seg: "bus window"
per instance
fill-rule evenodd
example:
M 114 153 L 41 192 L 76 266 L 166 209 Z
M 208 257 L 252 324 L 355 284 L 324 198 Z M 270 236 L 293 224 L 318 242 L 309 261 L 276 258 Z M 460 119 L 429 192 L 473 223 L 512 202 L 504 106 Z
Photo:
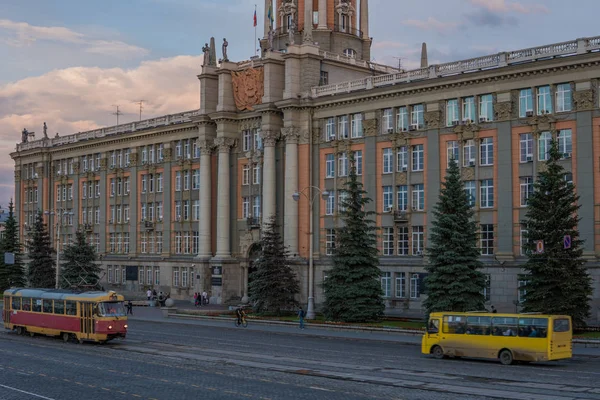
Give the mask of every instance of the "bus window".
M 497 336 L 517 336 L 517 318 L 507 317 L 494 317 L 492 320 L 492 335 Z
M 464 334 L 466 330 L 466 318 L 463 316 L 455 316 L 449 315 L 451 316 L 444 316 L 443 321 L 443 333 L 456 334 Z
M 46 313 L 52 313 L 53 311 L 53 309 L 52 300 L 44 299 L 43 302 L 43 312 Z
M 54 313 L 57 314 L 64 315 L 65 309 L 63 300 L 55 300 L 54 303 Z
M 467 316 L 467 322 L 466 333 L 474 335 L 490 335 L 490 330 L 491 318 L 482 316 Z
M 67 300 L 66 303 L 66 315 L 77 315 L 76 302 L 77 301 L 71 301 Z
M 41 312 L 42 304 L 42 300 L 40 299 L 32 299 L 32 310 L 36 312 Z
M 12 309 L 15 310 L 21 310 L 21 298 L 19 297 L 12 297 Z
M 125 311 L 122 302 L 102 302 L 98 304 L 98 316 L 125 316 Z
M 22 307 L 23 311 L 31 311 L 31 298 L 23 298 L 22 301 Z
M 566 332 L 570 331 L 570 324 L 568 319 L 564 318 L 560 319 L 555 319 L 553 322 L 553 331 L 556 332 Z
M 548 321 L 547 318 L 519 318 L 519 337 L 525 337 L 546 338 L 547 336 Z

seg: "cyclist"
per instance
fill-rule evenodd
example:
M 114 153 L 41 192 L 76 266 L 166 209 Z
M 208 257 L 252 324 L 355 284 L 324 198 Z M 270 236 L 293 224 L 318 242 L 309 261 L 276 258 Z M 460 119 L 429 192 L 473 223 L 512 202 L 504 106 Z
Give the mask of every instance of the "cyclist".
M 244 314 L 244 312 L 241 307 L 237 307 L 236 311 L 237 323 L 238 326 L 242 324 L 242 318 Z

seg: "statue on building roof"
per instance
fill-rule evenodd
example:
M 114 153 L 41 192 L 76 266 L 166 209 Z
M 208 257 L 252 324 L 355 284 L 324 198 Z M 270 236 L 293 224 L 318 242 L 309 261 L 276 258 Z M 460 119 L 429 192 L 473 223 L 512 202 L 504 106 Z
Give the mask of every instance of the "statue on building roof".
M 202 47 L 203 57 L 204 55 L 203 65 L 207 65 L 206 66 L 210 65 L 210 48 L 208 44 L 209 43 L 205 43 L 205 46 Z
M 271 51 L 273 50 L 274 32 L 273 28 L 274 27 L 270 26 L 268 34 L 268 50 Z
M 47 130 L 47 125 L 45 121 L 43 124 L 43 130 L 44 138 L 48 139 Z
M 295 44 L 295 23 L 293 19 L 292 19 L 288 28 L 289 41 L 289 45 L 291 45 Z
M 227 52 L 228 42 L 226 38 L 223 38 L 222 50 L 222 54 L 223 58 L 222 61 L 225 62 L 229 61 Z
M 28 141 L 29 132 L 28 131 L 25 127 L 22 132 L 22 143 L 27 143 Z

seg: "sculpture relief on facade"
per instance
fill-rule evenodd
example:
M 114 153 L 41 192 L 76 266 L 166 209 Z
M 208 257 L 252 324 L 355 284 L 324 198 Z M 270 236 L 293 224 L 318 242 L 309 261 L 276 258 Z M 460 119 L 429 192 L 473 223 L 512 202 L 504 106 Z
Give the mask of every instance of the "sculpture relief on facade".
M 592 88 L 587 90 L 579 91 L 575 91 L 573 94 L 573 100 L 577 111 L 587 110 L 591 110 L 594 106 L 594 102 L 593 98 L 594 98 Z
M 261 138 L 263 143 L 263 147 L 270 147 L 275 146 L 276 142 L 280 137 L 280 133 L 274 130 L 264 130 L 266 131 L 261 131 Z
M 165 162 L 169 162 L 172 160 L 173 150 L 174 149 L 169 148 L 165 148 L 164 151 L 164 160 Z
M 494 105 L 494 109 L 495 117 L 497 121 L 503 121 L 508 120 L 511 118 L 512 106 L 512 102 L 501 102 Z
M 300 132 L 298 128 L 293 126 L 289 126 L 291 127 L 287 127 L 281 128 L 281 134 L 284 139 L 285 139 L 286 143 L 294 144 L 298 144 L 299 140 Z
M 401 173 L 396 173 L 396 184 L 399 185 L 406 185 L 408 181 L 407 173 L 405 172 L 399 172 Z
M 536 169 L 538 173 L 545 172 L 547 171 L 548 167 L 547 168 L 547 163 L 544 161 L 537 161 L 536 167 L 537 167 Z
M 42 177 L 44 173 L 44 170 L 43 166 L 37 166 L 35 169 L 35 173 L 36 173 L 38 177 Z
M 261 67 L 257 68 L 249 68 L 240 72 L 235 71 L 231 71 L 233 88 L 233 94 L 237 109 L 241 111 L 248 110 L 253 110 L 253 106 L 262 103 L 262 99 L 264 94 L 264 69 Z
M 363 136 L 368 137 L 373 136 L 377 136 L 378 130 L 378 119 L 374 118 L 372 119 L 368 119 L 363 121 Z
M 555 124 L 556 120 L 555 117 L 549 114 L 542 115 L 538 115 L 531 117 L 527 120 L 527 124 L 532 127 L 532 132 L 538 135 L 542 132 L 549 131 L 553 131 L 555 128 Z
M 107 167 L 107 158 L 103 157 L 105 158 L 101 158 L 100 163 L 100 168 L 98 168 L 102 171 L 106 171 Z
M 21 171 L 19 170 L 15 170 L 14 176 L 15 180 L 16 181 L 20 181 L 21 179 Z
M 475 180 L 475 172 L 473 167 L 468 167 L 464 168 L 461 168 L 461 179 L 464 181 L 471 181 Z
M 138 160 L 138 154 L 136 153 L 131 153 L 129 157 L 129 159 L 130 167 L 134 167 L 137 166 Z
M 212 155 L 212 154 L 214 150 L 214 141 L 204 140 L 199 140 L 198 142 L 198 146 L 200 150 L 201 155 L 208 155 L 208 156 Z
M 214 140 L 215 145 L 220 153 L 228 153 L 233 146 L 235 145 L 236 141 L 234 138 L 224 137 L 219 137 Z
M 424 115 L 424 120 L 427 127 L 427 128 L 432 129 L 440 129 L 441 113 L 440 111 L 431 111 L 429 112 L 425 112 Z
M 78 174 L 80 171 L 80 163 L 78 161 L 74 161 L 76 162 L 73 162 L 73 170 L 75 174 Z
M 471 123 L 467 123 L 464 125 L 459 125 L 454 128 L 454 132 L 458 135 L 460 140 L 463 141 L 473 139 L 477 139 L 480 128 L 478 125 Z

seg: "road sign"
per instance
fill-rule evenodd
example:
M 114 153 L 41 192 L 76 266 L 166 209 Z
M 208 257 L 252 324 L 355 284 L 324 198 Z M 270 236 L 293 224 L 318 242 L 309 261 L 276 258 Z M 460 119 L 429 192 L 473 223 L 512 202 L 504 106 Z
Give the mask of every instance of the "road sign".
M 534 240 L 535 248 L 535 253 L 538 254 L 543 254 L 544 252 L 544 241 L 542 240 L 536 240 L 535 242 Z
M 7 252 L 5 253 L 4 254 L 4 263 L 8 265 L 12 265 L 15 264 L 15 257 L 14 253 L 11 253 Z
M 570 249 L 571 247 L 572 240 L 570 235 L 565 235 L 563 239 L 564 250 L 565 249 Z

